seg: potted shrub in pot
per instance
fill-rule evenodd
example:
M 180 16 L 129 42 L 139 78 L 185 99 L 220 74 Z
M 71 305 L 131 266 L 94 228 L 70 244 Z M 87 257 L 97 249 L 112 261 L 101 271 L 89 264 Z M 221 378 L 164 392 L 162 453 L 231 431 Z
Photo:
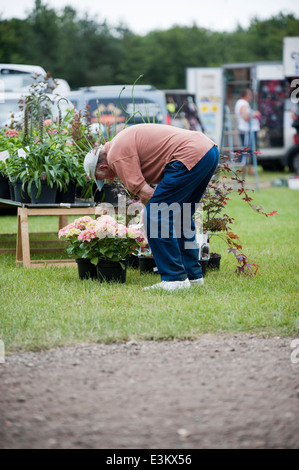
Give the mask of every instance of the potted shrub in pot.
M 23 141 L 22 134 L 14 129 L 10 128 L 6 130 L 0 130 L 0 190 L 1 198 L 15 200 L 14 189 L 15 182 L 13 178 L 11 178 L 9 174 L 8 161 L 10 156 L 17 150 L 21 149 L 23 144 L 22 139 Z
M 49 140 L 55 148 L 55 151 L 59 161 L 60 172 L 64 175 L 63 187 L 57 187 L 56 203 L 75 203 L 76 190 L 77 186 L 84 186 L 86 183 L 86 178 L 84 174 L 84 169 L 83 160 L 80 156 L 78 150 L 73 141 L 70 128 L 70 124 L 73 113 L 69 113 L 68 119 L 64 119 L 63 123 L 59 122 L 54 122 L 50 119 L 46 119 L 43 123 L 44 132 Z
M 236 192 L 254 211 L 267 217 L 277 214 L 277 210 L 266 214 L 262 206 L 255 206 L 253 203 L 253 198 L 249 196 L 249 192 L 254 190 L 246 188 L 242 170 L 235 170 L 232 164 L 231 157 L 221 155 L 221 159 L 213 178 L 209 184 L 201 201 L 203 210 L 203 230 L 208 232 L 210 241 L 213 236 L 218 236 L 227 244 L 229 253 L 231 253 L 235 256 L 238 263 L 236 270 L 237 273 L 242 273 L 249 276 L 253 276 L 257 273 L 259 266 L 245 255 L 238 235 L 233 232 L 231 226 L 235 220 L 227 214 L 227 206 L 230 199 L 230 195 L 234 190 L 232 183 L 237 187 Z M 208 266 L 215 269 L 219 269 L 221 256 L 220 254 L 211 252 Z M 238 152 L 234 158 L 238 158 Z
M 1 160 L 1 154 L 0 156 L 0 198 L 3 199 L 10 199 L 10 192 L 9 183 L 9 179 L 6 173 L 6 168 L 5 159 Z
M 64 202 L 72 203 L 75 199 L 75 189 L 77 184 L 85 184 L 86 180 L 84 173 L 83 164 L 73 143 L 66 118 L 62 121 L 60 117 L 57 123 L 49 119 L 43 120 L 43 111 L 41 107 L 42 95 L 38 98 L 29 95 L 25 108 L 24 125 L 22 140 L 22 151 L 16 145 L 10 149 L 10 156 L 8 160 L 8 173 L 16 188 L 21 187 L 22 192 L 20 202 L 45 203 L 50 204 Z M 68 192 L 72 183 L 72 194 L 68 195 Z M 25 195 L 29 196 L 29 200 L 24 199 Z M 57 191 L 59 191 L 59 197 L 57 201 Z M 71 111 L 67 116 L 70 120 Z M 33 127 L 37 120 L 37 127 Z M 59 100 L 57 106 L 59 107 Z
M 80 218 L 60 230 L 58 235 L 60 239 L 64 239 L 69 243 L 66 250 L 70 257 L 75 257 L 78 265 L 78 270 L 82 259 L 89 260 L 91 265 L 96 266 L 97 274 L 97 279 L 101 282 L 106 281 L 108 282 L 115 281 L 123 283 L 126 281 L 126 260 L 128 256 L 138 251 L 145 241 L 143 233 L 140 229 L 132 226 L 128 227 L 119 223 L 112 217 L 108 215 L 104 215 L 94 220 L 89 217 Z
M 65 181 L 68 175 L 64 170 L 60 163 L 59 155 L 56 146 L 49 142 L 39 143 L 41 142 L 35 142 L 25 149 L 25 156 L 21 157 L 14 154 L 8 161 L 10 176 L 16 181 L 20 181 L 22 185 L 22 191 L 27 193 L 31 198 L 31 203 L 46 203 L 51 204 L 55 203 L 57 187 L 61 189 L 65 186 Z
M 148 245 L 147 246 L 140 250 L 139 257 L 138 255 L 139 261 L 139 266 L 140 274 L 142 274 L 153 273 L 158 274 L 158 269 L 155 261 L 151 251 Z

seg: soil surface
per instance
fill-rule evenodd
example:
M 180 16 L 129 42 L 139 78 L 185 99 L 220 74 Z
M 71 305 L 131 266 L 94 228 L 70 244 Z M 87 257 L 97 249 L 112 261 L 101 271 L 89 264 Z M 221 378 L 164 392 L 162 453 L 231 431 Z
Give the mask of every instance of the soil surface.
M 17 353 L 7 356 L 5 364 L 0 364 L 0 449 L 81 449 L 187 449 L 220 448 L 298 448 L 299 424 L 299 363 L 295 360 L 299 355 L 291 346 L 292 338 L 266 337 L 247 335 L 204 335 L 193 341 L 149 342 L 131 341 L 125 344 L 99 345 L 81 345 L 40 352 Z

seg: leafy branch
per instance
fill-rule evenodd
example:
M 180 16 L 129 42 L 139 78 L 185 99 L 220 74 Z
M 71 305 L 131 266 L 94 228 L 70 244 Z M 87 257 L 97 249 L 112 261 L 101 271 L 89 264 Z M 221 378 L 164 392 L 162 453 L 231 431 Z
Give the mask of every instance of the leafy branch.
M 232 181 L 238 186 L 237 193 L 250 207 L 254 211 L 266 217 L 277 215 L 277 210 L 267 213 L 262 206 L 257 206 L 253 203 L 253 199 L 249 194 L 254 189 L 246 189 L 245 182 L 242 170 L 235 170 L 232 164 L 231 156 L 221 155 L 218 167 L 202 199 L 204 218 L 203 229 L 221 238 L 228 246 L 228 252 L 234 255 L 238 263 L 235 273 L 244 274 L 248 276 L 255 276 L 260 266 L 243 253 L 243 248 L 239 236 L 232 231 L 231 226 L 235 220 L 224 212 L 230 200 L 230 194 L 234 191 L 230 184 L 227 184 L 226 180 Z M 237 152 L 234 158 L 239 157 Z

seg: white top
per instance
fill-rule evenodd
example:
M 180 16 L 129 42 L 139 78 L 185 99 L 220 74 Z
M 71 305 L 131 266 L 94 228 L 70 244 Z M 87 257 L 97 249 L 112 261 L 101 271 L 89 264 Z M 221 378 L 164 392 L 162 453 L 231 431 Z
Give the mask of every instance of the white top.
M 235 109 L 235 113 L 237 117 L 238 125 L 238 130 L 243 133 L 248 133 L 250 130 L 250 119 L 249 121 L 245 121 L 242 116 L 240 111 L 242 107 L 246 107 L 249 116 L 251 113 L 251 109 L 249 103 L 244 99 L 240 99 L 236 101 Z M 251 118 L 251 129 L 254 133 L 255 132 L 260 130 L 260 123 L 258 119 L 256 118 Z

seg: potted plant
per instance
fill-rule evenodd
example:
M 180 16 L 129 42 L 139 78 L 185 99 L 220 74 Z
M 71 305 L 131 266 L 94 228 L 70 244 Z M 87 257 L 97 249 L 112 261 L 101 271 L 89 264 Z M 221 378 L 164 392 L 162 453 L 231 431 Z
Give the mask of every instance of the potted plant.
M 10 167 L 9 171 L 12 178 L 16 181 L 20 181 L 22 185 L 22 192 L 26 191 L 31 198 L 31 203 L 55 203 L 57 187 L 64 188 L 65 182 L 66 174 L 60 164 L 59 157 L 60 154 L 56 146 L 49 142 L 39 143 L 41 142 L 34 142 L 25 151 L 25 156 L 22 157 L 14 155 L 9 163 Z
M 82 259 L 89 260 L 91 265 L 96 266 L 97 274 L 97 279 L 102 283 L 105 279 L 107 282 L 116 281 L 124 283 L 126 280 L 126 260 L 128 256 L 136 252 L 144 244 L 145 240 L 143 232 L 138 228 L 132 226 L 128 227 L 119 223 L 112 217 L 108 215 L 104 215 L 94 220 L 89 217 L 79 218 L 59 231 L 58 235 L 60 239 L 64 239 L 69 243 L 66 250 L 70 257 L 75 257 L 78 267 L 80 277 L 80 264 Z
M 13 145 L 10 151 L 10 157 L 8 161 L 8 171 L 10 178 L 14 183 L 17 191 L 21 186 L 22 194 L 16 199 L 22 202 L 43 203 L 50 204 L 64 202 L 72 203 L 75 199 L 75 189 L 77 184 L 85 184 L 86 180 L 83 168 L 83 162 L 73 144 L 71 134 L 68 128 L 72 113 L 68 112 L 62 120 L 59 104 L 63 97 L 56 102 L 60 114 L 57 122 L 52 119 L 43 120 L 43 114 L 42 101 L 49 98 L 43 95 L 38 96 L 30 95 L 26 99 L 24 111 L 24 127 L 22 135 L 22 150 L 20 156 L 20 149 Z M 29 195 L 29 201 L 23 198 Z M 57 200 L 57 190 L 60 194 Z M 70 195 L 70 185 L 72 186 Z
M 6 167 L 5 160 L 0 160 L 0 198 L 3 199 L 10 199 L 10 194 L 9 181 L 8 177 L 6 173 Z
M 203 215 L 203 230 L 208 232 L 210 241 L 213 236 L 218 236 L 227 244 L 229 253 L 231 253 L 235 256 L 238 263 L 236 270 L 237 273 L 242 273 L 249 276 L 256 275 L 259 267 L 255 262 L 251 260 L 243 253 L 243 248 L 239 236 L 232 231 L 232 226 L 234 219 L 227 214 L 227 208 L 233 188 L 231 182 L 237 187 L 237 193 L 242 199 L 246 203 L 256 212 L 261 214 L 266 217 L 275 215 L 278 211 L 273 211 L 267 214 L 262 206 L 255 206 L 253 203 L 253 198 L 249 196 L 249 192 L 253 189 L 246 189 L 242 170 L 235 170 L 231 163 L 231 157 L 221 155 L 221 160 L 211 181 L 208 186 L 202 199 Z M 208 264 L 208 268 L 219 269 L 221 256 L 220 254 L 211 252 L 210 259 Z M 238 151 L 234 158 L 238 158 Z
M 0 130 L 0 190 L 1 198 L 15 200 L 14 189 L 15 180 L 9 176 L 8 160 L 11 154 L 22 147 L 22 135 L 15 129 L 10 128 L 6 130 Z
M 138 257 L 139 259 L 139 268 L 140 274 L 144 274 L 151 273 L 158 274 L 158 269 L 155 261 L 151 251 L 149 247 L 149 245 L 148 245 L 141 249 Z

